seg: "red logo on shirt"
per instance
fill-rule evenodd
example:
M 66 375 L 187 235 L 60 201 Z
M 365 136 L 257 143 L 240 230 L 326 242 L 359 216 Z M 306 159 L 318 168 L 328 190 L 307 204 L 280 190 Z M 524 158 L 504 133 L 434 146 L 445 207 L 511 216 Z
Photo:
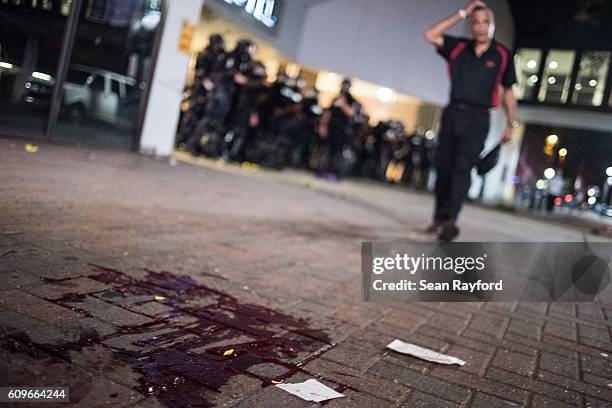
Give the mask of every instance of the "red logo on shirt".
M 492 68 L 490 69 L 496 68 L 496 66 L 495 62 L 491 60 L 487 60 L 485 63 L 485 66 L 488 68 Z

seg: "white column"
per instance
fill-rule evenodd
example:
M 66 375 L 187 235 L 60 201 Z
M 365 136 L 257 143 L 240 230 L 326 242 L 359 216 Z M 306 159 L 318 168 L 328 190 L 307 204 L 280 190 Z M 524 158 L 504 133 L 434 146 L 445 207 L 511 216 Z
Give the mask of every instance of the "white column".
M 168 1 L 163 31 L 155 73 L 151 85 L 151 91 L 142 131 L 140 146 L 140 151 L 166 157 L 172 153 L 178 122 L 183 89 L 188 71 L 189 56 L 179 50 L 179 41 L 183 23 L 187 20 L 198 26 L 204 0 L 181 0 L 179 1 Z

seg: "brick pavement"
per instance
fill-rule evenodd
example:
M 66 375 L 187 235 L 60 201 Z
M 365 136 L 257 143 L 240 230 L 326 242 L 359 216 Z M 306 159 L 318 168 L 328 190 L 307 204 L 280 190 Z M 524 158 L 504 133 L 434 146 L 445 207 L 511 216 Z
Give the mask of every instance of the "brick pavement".
M 21 142 L 0 139 L 0 276 L 0 386 L 62 385 L 71 387 L 71 406 L 314 406 L 271 386 L 272 381 L 296 381 L 314 377 L 348 395 L 326 405 L 334 407 L 566 407 L 603 407 L 612 405 L 612 305 L 524 303 L 473 304 L 365 304 L 360 301 L 359 245 L 362 240 L 414 238 L 432 204 L 426 195 L 348 183 L 307 189 L 274 176 L 183 165 L 171 166 L 166 161 L 126 154 L 43 145 L 37 154 L 25 154 Z M 466 239 L 499 240 L 580 240 L 582 230 L 505 216 L 514 227 L 493 222 L 500 213 L 470 206 L 464 218 Z M 395 337 L 460 357 L 468 362 L 464 367 L 442 367 L 383 349 Z

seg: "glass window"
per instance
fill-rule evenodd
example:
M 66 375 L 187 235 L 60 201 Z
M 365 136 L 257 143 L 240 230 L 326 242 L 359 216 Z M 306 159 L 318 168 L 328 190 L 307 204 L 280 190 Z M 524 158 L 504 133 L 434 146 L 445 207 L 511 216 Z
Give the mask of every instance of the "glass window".
M 88 82 L 91 90 L 103 92 L 105 89 L 105 82 L 103 77 L 99 75 L 96 75 L 91 77 L 91 78 Z
M 610 52 L 593 51 L 591 52 L 585 52 L 581 60 L 572 100 L 574 104 L 593 106 L 601 106 L 603 103 L 606 81 L 610 60 Z
M 69 69 L 67 73 L 66 80 L 67 83 L 75 84 L 80 85 L 84 85 L 91 74 L 91 72 L 88 72 L 76 69 Z
M 83 71 L 95 72 L 95 79 L 90 79 L 87 87 L 65 87 L 62 107 L 64 114 L 60 118 L 52 138 L 63 142 L 130 149 L 138 123 L 141 93 L 134 92 L 134 88 L 145 90 L 153 64 L 152 57 L 153 46 L 161 17 L 161 2 L 157 0 L 83 0 L 73 45 L 68 62 L 72 68 L 78 67 Z
M 546 60 L 542 82 L 538 98 L 540 102 L 555 103 L 566 103 L 568 98 L 575 57 L 575 52 L 571 51 L 551 50 Z
M 44 136 L 49 117 L 52 96 L 56 85 L 56 71 L 61 51 L 66 18 L 57 11 L 38 8 L 32 8 L 32 2 L 0 1 L 0 134 L 5 135 L 36 137 Z
M 540 68 L 542 56 L 542 51 L 538 49 L 519 49 L 515 56 L 515 68 L 517 76 L 517 83 L 514 88 L 518 100 L 533 100 L 540 78 L 538 76 Z
M 115 80 L 112 80 L 111 85 L 111 92 L 119 96 L 121 95 L 120 86 L 119 82 Z

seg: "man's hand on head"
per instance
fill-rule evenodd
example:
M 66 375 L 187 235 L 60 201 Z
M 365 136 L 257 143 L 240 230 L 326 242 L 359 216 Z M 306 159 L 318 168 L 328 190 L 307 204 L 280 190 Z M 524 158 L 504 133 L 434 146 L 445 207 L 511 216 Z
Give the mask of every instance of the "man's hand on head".
M 466 15 L 471 15 L 476 8 L 481 7 L 487 8 L 487 4 L 480 0 L 472 0 L 465 8 Z

